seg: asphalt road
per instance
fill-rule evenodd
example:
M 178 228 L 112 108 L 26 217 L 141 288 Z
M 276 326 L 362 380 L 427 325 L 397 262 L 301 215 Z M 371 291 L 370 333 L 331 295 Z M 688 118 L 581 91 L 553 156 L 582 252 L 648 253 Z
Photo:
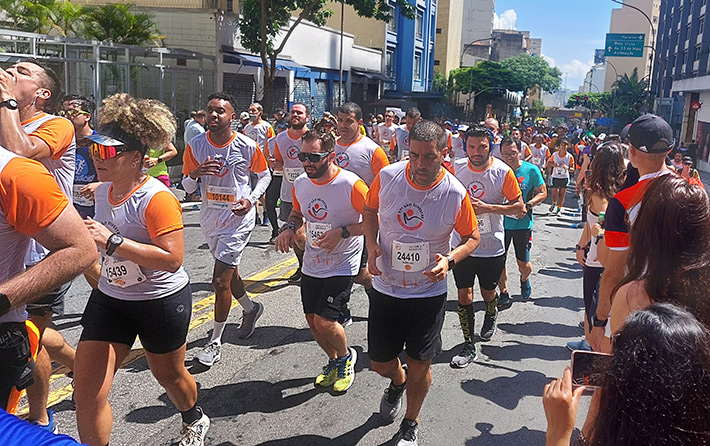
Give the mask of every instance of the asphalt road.
M 277 253 L 268 242 L 270 227 L 256 227 L 239 269 L 255 299 L 266 306 L 254 335 L 248 340 L 237 339 L 236 330 L 241 312 L 235 303 L 223 339 L 222 360 L 209 369 L 191 364 L 190 358 L 206 343 L 212 324 L 211 278 L 213 263 L 199 227 L 198 211 L 188 206 L 184 213 L 186 249 L 185 266 L 191 278 L 194 293 L 193 318 L 188 340 L 188 364 L 199 385 L 199 403 L 213 422 L 207 436 L 206 445 L 385 445 L 397 430 L 399 421 L 388 426 L 380 423 L 377 413 L 382 392 L 389 382 L 371 371 L 367 351 L 367 298 L 362 288 L 356 284 L 351 301 L 354 324 L 346 329 L 350 344 L 359 352 L 354 385 L 343 395 L 313 388 L 312 382 L 327 359 L 313 340 L 302 313 L 299 288 L 284 282 L 297 265 L 293 256 Z M 443 332 L 444 350 L 433 362 L 433 383 L 420 417 L 420 445 L 495 445 L 544 444 L 546 424 L 541 397 L 544 384 L 561 375 L 571 356 L 565 342 L 577 339 L 583 334 L 577 326 L 583 315 L 581 268 L 574 260 L 574 248 L 580 230 L 570 227 L 580 216 L 547 216 L 547 203 L 536 209 L 532 257 L 534 268 L 532 279 L 533 301 L 520 301 L 518 275 L 513 259 L 509 257 L 510 291 L 516 301 L 511 308 L 500 313 L 497 334 L 488 343 L 478 343 L 479 360 L 465 369 L 451 369 L 448 362 L 460 349 L 461 340 L 453 278 L 449 277 L 449 298 Z M 115 415 L 111 445 L 175 445 L 179 438 L 180 416 L 150 373 L 138 341 L 126 364 L 118 371 L 110 398 Z M 70 403 L 71 385 L 65 369 L 56 366 L 50 399 L 61 432 L 78 438 L 74 412 Z M 77 278 L 71 288 L 65 315 L 56 319 L 56 325 L 71 345 L 76 345 L 81 331 L 79 320 L 90 290 L 83 278 Z M 478 293 L 475 299 L 477 333 L 482 322 L 484 306 Z M 589 397 L 583 397 L 577 425 L 583 422 Z

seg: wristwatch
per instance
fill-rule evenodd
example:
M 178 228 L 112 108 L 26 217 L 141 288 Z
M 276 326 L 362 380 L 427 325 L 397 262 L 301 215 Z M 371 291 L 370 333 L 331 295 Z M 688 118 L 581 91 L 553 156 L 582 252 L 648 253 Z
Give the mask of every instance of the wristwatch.
M 345 239 L 349 238 L 351 234 L 349 232 L 346 226 L 342 226 L 344 227 L 341 227 L 342 233 L 342 238 Z
M 451 271 L 455 266 L 455 260 L 452 255 L 447 255 L 446 258 L 448 262 L 448 270 Z
M 4 101 L 0 102 L 0 108 L 5 107 L 9 109 L 10 110 L 17 110 L 19 106 L 17 101 L 15 99 L 11 98 Z
M 289 229 L 293 232 L 295 233 L 296 231 L 296 227 L 294 222 L 290 221 L 286 223 L 279 229 L 279 234 Z
M 595 327 L 606 327 L 608 320 L 608 319 L 601 320 L 597 318 L 596 314 L 593 314 L 591 318 L 592 321 L 592 325 Z
M 122 236 L 114 233 L 108 238 L 106 246 L 106 254 L 110 256 L 114 253 L 117 248 L 122 244 L 124 240 Z
M 0 293 L 0 316 L 7 314 L 10 310 L 11 309 L 11 305 L 8 298 L 4 293 Z

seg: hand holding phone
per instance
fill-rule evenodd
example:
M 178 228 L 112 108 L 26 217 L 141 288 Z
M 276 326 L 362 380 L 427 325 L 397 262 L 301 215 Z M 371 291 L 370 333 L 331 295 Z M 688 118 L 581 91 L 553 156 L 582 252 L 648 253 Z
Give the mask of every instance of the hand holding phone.
M 572 383 L 574 387 L 584 386 L 588 389 L 595 390 L 601 386 L 603 377 L 602 370 L 603 361 L 607 360 L 611 355 L 603 353 L 577 350 L 572 352 Z

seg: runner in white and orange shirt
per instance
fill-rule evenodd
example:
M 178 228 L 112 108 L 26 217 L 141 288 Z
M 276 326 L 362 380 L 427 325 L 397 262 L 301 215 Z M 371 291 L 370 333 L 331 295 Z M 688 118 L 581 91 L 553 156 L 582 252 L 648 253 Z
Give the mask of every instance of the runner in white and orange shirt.
M 550 151 L 547 145 L 544 144 L 544 136 L 539 133 L 533 136 L 533 144 L 529 147 L 532 153 L 532 157 L 530 162 L 539 168 L 544 177 L 545 174 L 547 161 L 550 155 Z
M 522 141 L 522 135 L 519 129 L 516 127 L 512 129 L 512 130 L 509 136 L 516 138 L 521 141 L 521 152 L 519 156 L 521 160 L 530 162 L 532 159 L 532 152 L 530 146 L 526 142 Z M 501 159 L 502 161 L 502 156 Z
M 294 183 L 293 209 L 276 242 L 276 249 L 286 253 L 292 245 L 297 229 L 305 225 L 307 237 L 301 285 L 301 298 L 306 319 L 313 335 L 330 360 L 315 381 L 316 386 L 328 387 L 332 385 L 336 392 L 346 391 L 352 384 L 355 374 L 354 368 L 357 358 L 356 349 L 349 348 L 344 328 L 338 321 L 342 308 L 349 301 L 355 277 L 360 271 L 363 244 L 361 215 L 368 188 L 356 174 L 340 168 L 335 163 L 335 136 L 317 126 L 315 130 L 305 133 L 299 158 L 303 164 L 305 175 L 300 175 Z
M 458 264 L 454 270 L 454 277 L 458 291 L 458 312 L 464 339 L 464 344 L 460 353 L 452 358 L 450 366 L 460 368 L 465 367 L 476 359 L 477 354 L 473 340 L 474 315 L 473 302 L 473 286 L 477 276 L 482 297 L 486 305 L 486 309 L 480 335 L 482 341 L 490 341 L 496 330 L 496 322 L 498 314 L 498 295 L 496 291 L 498 281 L 505 266 L 504 227 L 504 216 L 519 214 L 526 211 L 519 185 L 513 171 L 507 164 L 491 155 L 492 138 L 488 130 L 481 127 L 474 127 L 466 132 L 467 158 L 455 162 L 455 177 L 465 186 L 477 217 L 480 236 L 480 243 L 474 252 Z M 458 246 L 459 234 L 453 233 L 452 246 Z
M 274 140 L 274 146 L 275 170 L 283 170 L 283 180 L 281 190 L 281 204 L 279 212 L 279 219 L 287 222 L 293 208 L 293 183 L 304 171 L 303 166 L 298 157 L 302 145 L 301 137 L 308 130 L 307 125 L 310 119 L 310 113 L 308 107 L 302 103 L 294 103 L 291 108 L 289 119 L 290 127 L 287 131 L 279 133 Z M 302 276 L 303 259 L 305 248 L 305 233 L 303 229 L 299 229 L 294 238 L 292 247 L 299 263 L 298 270 L 287 280 L 291 283 L 299 283 Z
M 248 111 L 250 122 L 244 127 L 243 132 L 245 135 L 256 141 L 258 146 L 264 151 L 264 157 L 268 160 L 267 141 L 276 135 L 274 130 L 270 123 L 262 119 L 263 113 L 263 106 L 259 103 L 252 103 L 249 107 Z M 256 213 L 257 215 L 257 221 L 266 226 L 269 219 L 267 215 L 266 200 L 266 196 L 262 195 L 257 203 Z M 259 204 L 263 209 L 263 215 L 259 219 Z M 254 181 L 254 175 L 251 180 Z
M 552 203 L 549 210 L 553 215 L 558 215 L 560 212 L 565 200 L 567 186 L 571 177 L 570 175 L 575 171 L 575 164 L 573 155 L 567 152 L 570 145 L 569 141 L 566 137 L 562 137 L 557 140 L 556 150 L 547 161 L 547 167 L 551 177 L 552 190 L 551 195 L 552 199 Z
M 393 122 L 395 115 L 394 111 L 389 110 L 384 114 L 385 122 L 383 123 L 376 124 L 376 138 L 373 138 L 380 146 L 389 150 L 390 146 L 390 143 L 394 138 L 395 131 L 397 127 Z M 393 154 L 389 152 L 388 156 L 390 160 L 394 160 Z
M 410 160 L 384 167 L 373 182 L 369 191 L 363 214 L 367 247 L 369 254 L 368 267 L 373 276 L 373 290 L 370 300 L 368 328 L 368 349 L 373 371 L 391 380 L 381 400 L 380 415 L 385 421 L 393 422 L 401 410 L 403 393 L 407 386 L 406 413 L 394 440 L 398 446 L 417 444 L 419 413 L 431 383 L 431 360 L 442 350 L 441 331 L 443 325 L 447 291 L 446 276 L 456 263 L 467 257 L 476 247 L 479 240 L 476 219 L 465 189 L 458 180 L 441 166 L 447 142 L 444 128 L 431 121 L 420 121 L 411 128 Z M 463 235 L 461 244 L 451 251 L 450 238 L 454 229 Z M 406 351 L 407 374 L 398 358 L 404 347 Z
M 394 138 L 390 142 L 390 151 L 394 160 L 399 161 L 406 159 L 408 157 L 410 140 L 409 137 L 409 132 L 413 126 L 413 125 L 422 120 L 421 113 L 416 107 L 408 109 L 404 118 L 404 124 L 397 127 L 395 130 Z
M 151 372 L 181 414 L 182 422 L 180 445 L 202 446 L 211 421 L 197 405 L 198 392 L 196 382 L 185 366 L 186 340 L 191 318 L 192 298 L 188 276 L 182 266 L 184 254 L 182 210 L 178 201 L 163 182 L 142 172 L 144 157 L 151 147 L 164 147 L 173 139 L 176 129 L 176 119 L 166 105 L 154 100 L 136 99 L 122 92 L 103 100 L 97 131 L 86 138 L 101 184 L 95 191 L 95 217 L 86 219 L 85 224 L 101 255 L 101 275 L 98 288 L 92 291 L 81 319 L 83 329 L 77 350 L 75 372 L 75 393 L 77 425 L 81 441 L 91 446 L 102 446 L 109 443 L 113 420 L 108 398 L 118 367 L 129 354 L 137 336 L 141 342 Z
M 64 194 L 72 201 L 75 170 L 75 141 L 73 124 L 67 119 L 47 113 L 55 108 L 61 101 L 59 79 L 52 69 L 34 60 L 28 60 L 16 64 L 4 71 L 0 69 L 0 122 L 0 144 L 16 154 L 40 161 L 52 175 Z M 28 418 L 51 430 L 53 426 L 52 412 L 47 412 L 47 402 L 51 369 L 50 358 L 43 340 L 35 371 L 35 384 L 27 391 L 30 410 Z M 68 282 L 27 307 L 30 318 L 43 336 L 46 328 L 51 322 L 54 313 L 60 315 L 64 313 L 64 298 L 72 283 Z M 50 252 L 36 241 L 32 240 L 25 259 L 26 267 L 33 267 Z M 61 335 L 51 336 L 60 347 L 66 345 Z
M 255 226 L 255 203 L 266 190 L 271 178 L 263 152 L 253 140 L 232 130 L 231 123 L 237 117 L 233 107 L 234 99 L 226 93 L 214 93 L 209 96 L 206 108 L 208 131 L 192 139 L 186 147 L 183 159 L 183 186 L 189 194 L 197 189 L 197 179 L 201 178 L 201 191 L 202 201 L 200 213 L 201 227 L 215 261 L 214 273 L 212 282 L 215 289 L 215 317 L 212 335 L 206 347 L 194 357 L 202 364 L 209 367 L 220 359 L 221 340 L 233 296 L 243 308 L 242 322 L 237 335 L 244 340 L 253 334 L 256 321 L 263 312 L 263 304 L 250 300 L 238 270 L 242 255 Z M 250 173 L 255 173 L 258 179 L 253 190 L 250 182 Z

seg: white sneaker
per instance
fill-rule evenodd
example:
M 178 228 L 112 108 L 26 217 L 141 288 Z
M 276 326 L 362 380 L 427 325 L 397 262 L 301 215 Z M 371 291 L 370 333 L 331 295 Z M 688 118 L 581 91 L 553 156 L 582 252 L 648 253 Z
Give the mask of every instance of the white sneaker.
M 220 360 L 221 356 L 220 349 L 221 351 L 221 344 L 215 341 L 214 341 L 207 344 L 201 351 L 196 354 L 194 358 L 199 362 L 205 366 L 210 367 L 216 362 Z
M 181 439 L 178 446 L 203 446 L 206 434 L 210 426 L 210 419 L 203 413 L 201 418 L 190 424 L 183 423 L 182 428 L 180 433 Z

